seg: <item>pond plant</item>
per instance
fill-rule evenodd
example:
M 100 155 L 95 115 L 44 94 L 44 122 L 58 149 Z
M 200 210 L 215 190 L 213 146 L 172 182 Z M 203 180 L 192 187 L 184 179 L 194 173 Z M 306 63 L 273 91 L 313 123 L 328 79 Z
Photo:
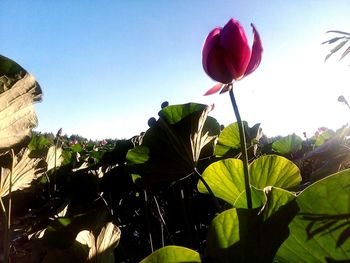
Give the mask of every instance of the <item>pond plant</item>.
M 67 137 L 59 130 L 55 136 L 31 132 L 38 122 L 32 104 L 41 100 L 42 92 L 34 77 L 19 65 L 6 57 L 0 55 L 0 202 L 1 208 L 0 241 L 0 262 L 141 262 L 146 263 L 181 262 L 348 262 L 350 258 L 350 128 L 346 125 L 335 131 L 321 127 L 314 136 L 302 138 L 293 133 L 284 137 L 266 138 L 259 123 L 251 126 L 241 118 L 234 93 L 240 81 L 256 70 L 261 62 L 263 51 L 261 38 L 253 25 L 253 44 L 249 45 L 245 31 L 237 20 L 231 18 L 224 27 L 213 29 L 206 38 L 202 53 L 202 64 L 207 75 L 218 83 L 204 94 L 229 93 L 236 121 L 225 127 L 209 115 L 213 107 L 196 103 L 176 105 L 162 104 L 157 118 L 149 118 L 149 130 L 128 139 L 93 142 L 78 136 Z M 348 105 L 343 95 L 339 101 Z

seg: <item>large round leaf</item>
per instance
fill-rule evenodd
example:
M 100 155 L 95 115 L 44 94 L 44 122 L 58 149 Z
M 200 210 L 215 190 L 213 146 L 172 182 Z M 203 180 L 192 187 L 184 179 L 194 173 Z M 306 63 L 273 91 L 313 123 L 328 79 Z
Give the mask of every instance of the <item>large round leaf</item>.
M 184 263 L 189 262 L 187 263 L 192 263 L 201 262 L 201 261 L 199 253 L 193 250 L 184 247 L 176 246 L 167 246 L 165 247 L 157 250 L 147 257 L 140 262 L 141 263 L 177 263 L 179 262 Z
M 295 196 L 291 193 L 282 189 L 274 188 L 265 189 L 267 201 L 265 206 L 261 209 L 230 209 L 223 212 L 213 219 L 210 228 L 204 255 L 206 260 L 210 262 L 226 263 L 231 262 L 271 262 L 277 250 L 281 244 L 288 236 L 288 224 L 297 212 L 297 207 L 294 200 Z
M 274 151 L 283 155 L 289 154 L 300 150 L 302 147 L 302 139 L 298 136 L 296 134 L 292 134 L 282 138 L 274 142 L 273 141 L 272 148 Z
M 264 190 L 255 188 L 255 187 L 252 186 L 250 187 L 251 191 L 252 207 L 253 209 L 261 207 L 266 203 L 266 196 Z M 237 198 L 234 203 L 233 206 L 236 208 L 248 208 L 247 205 L 246 191 L 243 191 Z
M 289 160 L 283 157 L 275 155 L 267 155 L 260 157 L 252 162 L 249 167 L 250 175 L 251 175 L 250 180 L 251 185 L 252 185 L 259 189 L 262 189 L 267 186 L 273 186 L 288 189 L 295 187 L 299 185 L 302 179 L 299 168 L 295 164 Z
M 238 159 L 225 159 L 214 163 L 207 167 L 203 174 L 203 178 L 208 184 L 215 196 L 224 200 L 234 206 L 239 196 L 240 199 L 238 203 L 240 208 L 244 202 L 245 194 L 244 174 L 242 161 Z M 287 189 L 297 186 L 301 181 L 301 177 L 299 169 L 294 163 L 283 157 L 275 155 L 266 155 L 259 158 L 249 165 L 250 177 L 250 185 L 258 189 L 263 189 L 268 186 L 272 186 Z M 199 180 L 197 187 L 201 193 L 208 193 L 208 191 L 202 182 Z M 262 199 L 258 196 L 262 196 L 256 191 L 254 191 L 253 200 L 257 205 Z
M 216 144 L 214 154 L 218 156 L 224 156 L 231 150 L 240 148 L 240 138 L 238 124 L 237 122 L 229 125 L 223 129 L 219 136 L 217 146 Z M 256 124 L 251 128 L 249 127 L 247 122 L 243 121 L 245 136 L 247 143 L 247 148 L 254 144 L 254 140 L 257 140 L 261 135 L 261 131 L 260 124 Z
M 332 175 L 321 180 L 305 189 L 296 199 L 300 210 L 299 214 L 295 217 L 289 226 L 290 230 L 290 236 L 283 244 L 279 250 L 277 256 L 278 262 L 346 262 L 350 262 L 350 170 L 346 170 L 339 173 Z
M 244 183 L 243 164 L 241 160 L 237 159 L 226 159 L 214 163 L 207 167 L 204 172 L 202 176 L 209 186 L 213 192 L 215 196 L 224 200 L 228 203 L 233 205 L 236 200 L 245 189 L 244 187 Z M 201 181 L 199 181 L 197 187 L 200 193 L 208 193 L 208 191 L 204 185 Z

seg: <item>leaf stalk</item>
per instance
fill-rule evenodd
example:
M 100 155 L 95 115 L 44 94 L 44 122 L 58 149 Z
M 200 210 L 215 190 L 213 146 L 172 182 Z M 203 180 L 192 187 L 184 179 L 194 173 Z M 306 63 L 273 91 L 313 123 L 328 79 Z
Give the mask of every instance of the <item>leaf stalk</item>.
M 229 91 L 231 101 L 233 108 L 237 121 L 239 130 L 240 142 L 241 149 L 243 162 L 244 176 L 246 195 L 247 203 L 247 207 L 248 209 L 252 209 L 252 201 L 250 185 L 249 166 L 246 141 L 244 127 L 238 108 L 237 102 L 236 102 L 232 87 L 232 83 L 231 82 L 231 87 Z

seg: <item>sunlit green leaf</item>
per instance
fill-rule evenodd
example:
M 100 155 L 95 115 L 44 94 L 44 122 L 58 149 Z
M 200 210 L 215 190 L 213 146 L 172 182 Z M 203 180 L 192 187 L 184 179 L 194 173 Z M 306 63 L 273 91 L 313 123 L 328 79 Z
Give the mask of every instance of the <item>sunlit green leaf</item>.
M 219 161 L 212 164 L 206 168 L 202 176 L 207 183 L 210 187 L 216 197 L 220 198 L 233 205 L 238 197 L 240 196 L 245 189 L 244 181 L 243 164 L 241 160 L 229 158 L 224 160 Z M 207 193 L 207 189 L 200 180 L 197 185 L 199 192 L 203 193 Z
M 270 218 L 276 213 L 278 212 L 281 207 L 289 203 L 294 200 L 295 200 L 296 196 L 296 195 L 286 190 L 274 187 L 267 187 L 263 190 L 266 194 L 266 199 L 267 201 L 264 206 L 262 215 L 264 220 L 265 221 Z
M 335 135 L 335 132 L 333 130 L 327 129 L 327 130 L 316 136 L 315 135 L 316 142 L 315 140 L 315 145 L 316 147 L 320 146 Z
M 240 138 L 238 124 L 237 122 L 229 125 L 223 129 L 219 136 L 217 145 L 216 145 L 214 154 L 218 156 L 223 156 L 227 153 L 232 149 L 239 149 L 240 147 Z M 251 128 L 249 127 L 247 122 L 243 122 L 244 125 L 245 135 L 248 147 L 252 145 L 255 139 L 256 141 L 260 135 L 260 124 L 256 124 Z
M 266 203 L 266 195 L 264 191 L 260 189 L 258 189 L 252 186 L 251 189 L 252 207 L 253 209 L 261 207 Z M 233 205 L 236 208 L 247 208 L 247 203 L 246 192 L 244 189 L 244 191 L 240 193 Z
M 303 141 L 300 137 L 295 134 L 293 134 L 282 138 L 272 143 L 272 149 L 276 152 L 284 155 L 292 153 L 298 151 L 302 148 L 302 141 Z
M 70 149 L 74 152 L 82 152 L 84 150 L 80 143 L 76 143 L 78 144 L 74 144 L 70 146 Z
M 138 146 L 134 148 L 129 150 L 126 157 L 129 163 L 134 164 L 138 164 L 146 162 L 149 158 L 149 148 L 145 146 Z
M 164 108 L 162 110 L 160 114 L 166 119 L 169 124 L 174 124 L 180 121 L 184 118 L 197 111 L 199 111 L 203 110 L 203 106 L 208 107 L 206 105 L 194 103 L 187 103 L 189 104 L 177 105 L 171 105 Z
M 275 254 L 280 245 L 288 236 L 288 224 L 298 211 L 295 201 L 295 197 L 287 191 L 276 188 L 270 188 L 267 194 L 267 203 L 261 210 L 257 209 L 237 209 L 235 208 L 227 210 L 215 217 L 210 226 L 207 243 L 205 250 L 204 257 L 209 262 L 225 263 L 234 262 L 272 262 Z
M 53 145 L 53 141 L 50 141 L 46 136 L 40 135 L 35 135 L 33 136 L 32 136 L 31 140 L 28 146 L 31 152 L 30 155 L 34 157 L 41 157 L 46 156 L 49 147 Z
M 281 187 L 279 188 L 289 189 L 299 185 L 301 181 L 301 177 L 299 169 L 294 163 L 283 157 L 275 155 L 267 155 L 258 158 L 249 165 L 250 177 L 250 184 L 257 189 L 263 189 L 268 186 Z M 244 179 L 243 164 L 241 160 L 229 158 L 213 163 L 207 167 L 203 173 L 203 177 L 213 192 L 215 196 L 224 200 L 233 206 L 239 196 L 241 199 L 245 197 L 245 186 Z M 197 187 L 201 193 L 208 193 L 207 189 L 201 181 L 199 181 Z M 258 196 L 262 196 L 257 192 L 254 197 L 257 205 L 262 199 Z M 239 200 L 237 204 L 241 207 L 244 202 L 243 200 Z
M 296 200 L 300 210 L 289 226 L 290 230 L 290 236 L 283 244 L 279 250 L 276 258 L 281 262 L 348 262 L 350 259 L 350 237 L 349 233 L 350 229 L 350 170 L 345 170 L 336 174 L 327 177 L 315 183 L 307 188 L 298 196 Z
M 147 257 L 140 262 L 141 263 L 181 263 L 187 263 L 185 262 L 192 263 L 202 262 L 201 261 L 199 253 L 193 250 L 184 247 L 176 246 L 167 246 L 165 247 L 157 250 Z
M 299 169 L 294 163 L 287 159 L 283 157 L 275 155 L 267 155 L 260 157 L 252 162 L 249 167 L 250 173 L 250 183 L 258 189 L 262 189 L 267 186 L 271 186 L 289 189 L 299 185 L 302 179 Z

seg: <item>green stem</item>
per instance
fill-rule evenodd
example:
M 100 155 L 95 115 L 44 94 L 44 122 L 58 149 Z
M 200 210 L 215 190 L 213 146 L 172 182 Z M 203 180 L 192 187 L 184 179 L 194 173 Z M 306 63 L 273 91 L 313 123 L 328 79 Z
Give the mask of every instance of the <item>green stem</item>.
M 234 112 L 237 120 L 239 131 L 241 148 L 242 154 L 244 174 L 245 188 L 246 192 L 247 206 L 248 209 L 252 209 L 252 201 L 250 185 L 249 171 L 248 164 L 248 158 L 246 142 L 244 127 L 244 125 L 241 119 L 237 104 L 234 95 L 232 87 L 231 88 L 229 92 L 230 96 L 230 97 Z
M 203 183 L 207 190 L 209 194 L 212 198 L 215 204 L 215 205 L 219 212 L 222 212 L 223 210 L 221 206 L 218 201 L 213 192 L 208 184 L 202 176 L 197 169 L 196 167 L 194 170 L 200 181 Z

